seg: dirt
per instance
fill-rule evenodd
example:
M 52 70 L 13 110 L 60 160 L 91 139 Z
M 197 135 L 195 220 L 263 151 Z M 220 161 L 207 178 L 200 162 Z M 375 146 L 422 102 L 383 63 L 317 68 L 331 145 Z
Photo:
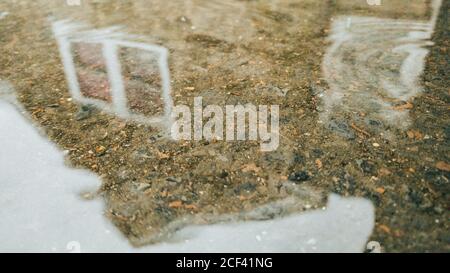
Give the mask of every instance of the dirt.
M 409 110 L 413 124 L 406 130 L 392 128 L 397 140 L 390 141 L 361 124 L 349 122 L 336 125 L 337 130 L 330 130 L 319 122 L 320 98 L 316 96 L 317 89 L 328 87 L 321 71 L 322 59 L 329 44 L 326 40 L 333 16 L 354 12 L 341 1 L 286 1 L 274 6 L 271 1 L 230 1 L 224 5 L 214 1 L 207 1 L 190 6 L 186 2 L 156 3 L 150 9 L 145 1 L 94 2 L 77 7 L 66 7 L 41 1 L 20 1 L 1 3 L 0 10 L 9 10 L 8 20 L 0 20 L 0 78 L 11 82 L 17 91 L 18 98 L 38 125 L 44 128 L 49 138 L 68 152 L 67 162 L 77 168 L 89 169 L 101 176 L 102 184 L 98 194 L 104 198 L 107 205 L 106 216 L 137 246 L 166 239 L 174 231 L 188 224 L 202 224 L 233 219 L 267 219 L 323 206 L 328 192 L 369 198 L 376 205 L 376 228 L 372 236 L 387 252 L 449 251 L 449 171 L 445 167 L 449 162 L 449 137 L 448 24 L 449 1 L 444 1 L 427 64 L 423 82 L 425 92 L 415 98 Z M 49 16 L 85 21 L 97 27 L 124 24 L 128 32 L 147 37 L 148 41 L 169 48 L 174 104 L 192 105 L 194 96 L 202 96 L 205 104 L 225 105 L 250 102 L 256 105 L 280 105 L 280 147 L 274 152 L 261 152 L 257 142 L 191 141 L 173 142 L 163 137 L 159 129 L 124 120 L 95 108 L 79 105 L 70 97 Z M 407 12 L 399 1 L 389 11 L 388 16 L 395 18 L 427 18 L 421 4 Z M 371 7 L 361 7 L 354 13 L 368 15 L 380 14 Z

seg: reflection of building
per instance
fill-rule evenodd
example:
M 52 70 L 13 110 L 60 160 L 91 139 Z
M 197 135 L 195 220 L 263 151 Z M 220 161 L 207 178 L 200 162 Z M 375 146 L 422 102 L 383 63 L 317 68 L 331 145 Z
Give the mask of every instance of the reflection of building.
M 330 40 L 332 44 L 324 56 L 322 68 L 324 77 L 330 88 L 321 94 L 323 105 L 321 113 L 321 120 L 329 122 L 330 128 L 343 132 L 345 128 L 343 113 L 345 113 L 345 120 L 351 119 L 358 123 L 363 123 L 373 131 L 395 128 L 405 129 L 411 125 L 411 121 L 408 110 L 412 107 L 411 100 L 422 92 L 420 77 L 424 70 L 425 60 L 429 51 L 428 46 L 432 45 L 431 39 L 442 2 L 441 0 L 431 1 L 432 13 L 430 20 L 402 20 L 368 16 L 343 16 L 335 18 L 332 25 Z
M 91 104 L 125 119 L 129 119 L 152 125 L 168 125 L 173 104 L 170 93 L 170 75 L 168 67 L 168 52 L 165 47 L 125 40 L 132 37 L 119 32 L 116 27 L 101 29 L 87 30 L 87 26 L 67 21 L 58 21 L 53 23 L 53 31 L 57 39 L 63 64 L 71 95 L 76 101 L 86 104 Z

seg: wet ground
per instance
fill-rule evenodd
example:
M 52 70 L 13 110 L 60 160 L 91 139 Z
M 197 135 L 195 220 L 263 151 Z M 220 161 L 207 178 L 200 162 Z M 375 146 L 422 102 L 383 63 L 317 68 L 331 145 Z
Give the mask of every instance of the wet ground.
M 133 247 L 102 214 L 105 206 L 100 198 L 92 199 L 90 195 L 101 183 L 100 178 L 91 172 L 84 170 L 76 170 L 64 165 L 64 152 L 58 149 L 39 132 L 22 114 L 19 107 L 6 100 L 5 95 L 0 95 L 0 126 L 4 130 L 0 136 L 2 155 L 0 159 L 0 171 L 2 175 L 0 198 L 2 226 L 0 228 L 0 252 L 195 252 L 308 252 L 360 252 L 365 247 L 374 225 L 374 206 L 369 200 L 362 198 L 345 198 L 330 194 L 326 207 L 315 209 L 281 218 L 265 221 L 228 222 L 214 225 L 192 226 L 180 230 L 173 234 L 169 240 L 139 248 Z M 0 94 L 4 91 L 8 91 L 9 87 L 0 83 Z
M 450 241 L 448 229 L 449 153 L 448 9 L 450 1 L 443 1 L 441 9 L 432 9 L 438 1 L 391 1 L 378 7 L 368 5 L 363 1 L 297 1 L 153 1 L 151 5 L 146 1 L 82 1 L 80 7 L 46 1 L 4 1 L 0 6 L 0 37 L 0 80 L 9 82 L 25 112 L 49 138 L 67 153 L 67 163 L 74 167 L 91 170 L 102 178 L 102 187 L 96 194 L 107 202 L 105 214 L 135 246 L 164 241 L 175 231 L 190 224 L 202 224 L 236 220 L 266 220 L 323 207 L 330 193 L 367 198 L 373 202 L 376 214 L 375 225 L 371 239 L 379 242 L 385 251 L 448 251 Z M 103 53 L 99 47 L 118 43 L 131 40 L 135 45 L 155 45 L 168 50 L 168 66 L 173 104 L 192 105 L 194 97 L 203 96 L 203 104 L 228 104 L 280 105 L 280 147 L 274 152 L 261 152 L 258 142 L 191 141 L 175 142 L 165 138 L 164 125 L 141 122 L 153 117 L 164 117 L 168 99 L 156 94 L 166 87 L 158 56 L 127 47 L 110 55 Z M 62 36 L 75 44 L 69 51 L 74 66 L 64 62 Z M 122 65 L 122 77 L 114 76 L 114 55 Z M 122 79 L 124 89 L 120 92 L 118 78 Z M 121 24 L 122 29 L 104 29 Z M 116 97 L 123 94 L 128 104 Z M 440 14 L 433 22 L 433 10 Z M 79 99 L 87 97 L 96 101 Z

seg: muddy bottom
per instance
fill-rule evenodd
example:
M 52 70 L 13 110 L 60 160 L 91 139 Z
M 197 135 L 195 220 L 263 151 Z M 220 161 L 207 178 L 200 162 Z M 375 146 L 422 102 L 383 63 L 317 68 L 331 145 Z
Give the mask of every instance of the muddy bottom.
M 376 222 L 371 240 L 378 241 L 385 251 L 448 251 L 449 241 L 448 222 L 449 146 L 448 15 L 449 1 L 443 1 L 437 21 L 433 24 L 433 1 L 412 1 L 407 5 L 398 0 L 376 7 L 349 0 L 313 1 L 153 1 L 152 5 L 139 1 L 94 1 L 75 6 L 38 1 L 3 1 L 0 10 L 9 12 L 0 19 L 0 79 L 10 82 L 20 103 L 48 137 L 67 153 L 67 163 L 76 168 L 90 169 L 102 178 L 102 187 L 96 194 L 104 199 L 107 207 L 105 214 L 136 247 L 166 240 L 177 230 L 192 224 L 209 224 L 239 220 L 262 221 L 323 207 L 330 192 L 345 196 L 365 197 L 375 204 Z M 261 151 L 260 141 L 226 141 L 218 139 L 193 141 L 172 141 L 167 134 L 168 115 L 174 105 L 193 106 L 195 97 L 202 97 L 203 105 L 278 105 L 280 110 L 279 147 L 273 151 Z M 413 70 L 402 67 L 412 54 L 423 60 L 424 67 Z M 329 39 L 340 25 L 343 29 L 339 34 L 352 36 L 332 52 L 337 38 Z M 348 96 L 340 103 L 335 103 L 334 97 Z M 421 37 L 407 35 L 414 31 L 423 33 Z M 388 36 L 380 25 L 390 28 Z M 367 38 L 377 50 L 370 49 Z M 407 27 L 397 28 L 400 21 Z

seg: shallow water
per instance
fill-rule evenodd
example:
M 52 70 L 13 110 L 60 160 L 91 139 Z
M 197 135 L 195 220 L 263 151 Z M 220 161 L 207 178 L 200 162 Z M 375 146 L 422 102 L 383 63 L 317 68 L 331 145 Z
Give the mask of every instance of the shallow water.
M 202 96 L 204 104 L 229 105 L 252 103 L 256 105 L 281 103 L 291 83 L 304 86 L 308 80 L 287 77 L 294 69 L 286 69 L 285 62 L 299 71 L 299 65 L 291 59 L 292 50 L 305 51 L 298 44 L 307 36 L 317 36 L 327 18 L 315 15 L 328 12 L 322 3 L 310 0 L 300 2 L 285 0 L 264 2 L 232 1 L 224 3 L 217 1 L 155 1 L 150 7 L 146 1 L 89 2 L 78 7 L 59 5 L 49 1 L 21 2 L 22 8 L 12 4 L 5 4 L 15 16 L 5 22 L 6 38 L 5 50 L 12 50 L 25 57 L 25 63 L 6 59 L 2 64 L 12 62 L 16 65 L 1 70 L 16 87 L 21 83 L 30 83 L 29 72 L 39 79 L 34 87 L 17 88 L 21 102 L 33 108 L 36 100 L 53 107 L 30 112 L 54 116 L 42 126 L 51 131 L 55 130 L 56 142 L 69 150 L 70 160 L 76 165 L 94 169 L 102 176 L 105 198 L 112 213 L 108 214 L 135 245 L 152 242 L 168 234 L 166 227 L 173 223 L 197 221 L 213 222 L 225 215 L 234 214 L 247 219 L 247 212 L 258 206 L 283 199 L 285 193 L 263 181 L 248 177 L 250 189 L 256 189 L 253 184 L 259 183 L 263 197 L 246 197 L 245 183 L 240 177 L 209 183 L 217 176 L 210 174 L 232 164 L 239 169 L 250 163 L 244 153 L 256 153 L 246 149 L 228 156 L 219 150 L 227 150 L 225 141 L 218 143 L 216 152 L 196 141 L 191 143 L 198 148 L 185 150 L 177 143 L 162 137 L 164 131 L 143 124 L 161 123 L 166 126 L 171 124 L 164 119 L 170 115 L 171 99 L 177 104 L 191 105 L 195 96 Z M 302 197 L 279 210 L 284 213 L 302 210 L 302 204 L 314 199 L 315 206 L 320 202 L 319 194 L 304 189 L 299 191 Z M 168 179 L 174 177 L 179 181 L 195 181 L 195 190 L 187 183 L 178 183 L 167 196 Z M 198 150 L 213 158 L 194 163 L 200 158 L 194 155 L 183 155 L 183 150 L 190 154 Z M 170 207 L 175 198 L 183 199 L 186 204 L 179 208 Z M 25 19 L 29 16 L 40 18 L 37 28 Z M 273 175 L 279 177 L 278 172 L 264 169 L 266 179 Z M 17 40 L 25 40 L 34 45 L 29 51 L 28 42 L 15 44 Z M 126 127 L 143 131 L 128 134 Z M 93 156 L 92 144 L 100 156 Z M 89 123 L 95 127 L 85 131 Z M 142 66 L 143 55 L 148 62 Z M 30 37 L 29 27 L 35 29 Z M 74 155 L 78 152 L 88 153 L 84 155 Z M 116 194 L 117 185 L 122 189 Z M 88 163 L 91 159 L 101 161 Z M 270 90 L 281 90 L 275 94 Z M 269 163 L 268 168 L 277 167 Z M 242 145 L 236 141 L 230 144 Z M 7 59 L 13 54 L 5 54 Z
M 0 228 L 1 252 L 152 252 L 329 252 L 362 252 L 374 226 L 374 207 L 370 201 L 360 198 L 344 198 L 331 194 L 326 208 L 268 221 L 239 222 L 206 226 L 188 227 L 174 234 L 169 242 L 141 248 L 133 248 L 129 243 L 103 215 L 104 206 L 100 196 L 88 201 L 81 196 L 93 195 L 100 183 L 100 179 L 91 172 L 69 168 L 64 163 L 64 154 L 45 139 L 19 111 L 17 107 L 4 100 L 4 96 L 11 91 L 5 82 L 0 82 L 0 125 L 2 132 L 0 139 L 2 153 L 0 155 L 1 190 L 0 197 L 0 217 L 2 221 Z
M 274 220 L 257 222 L 241 222 L 208 226 L 188 227 L 176 233 L 171 239 L 172 243 L 165 243 L 137 249 L 130 246 L 128 242 L 103 215 L 103 202 L 99 198 L 92 200 L 85 200 L 80 197 L 82 193 L 94 192 L 100 184 L 99 179 L 93 174 L 86 171 L 72 169 L 64 165 L 64 154 L 43 138 L 29 122 L 21 116 L 13 105 L 0 100 L 0 119 L 2 151 L 0 158 L 1 187 L 0 200 L 0 217 L 2 221 L 0 228 L 1 252 L 17 251 L 34 252 L 71 252 L 75 251 L 88 252 L 225 252 L 362 252 L 374 226 L 374 207 L 368 200 L 357 198 L 343 198 L 332 194 L 326 209 L 308 212 Z

